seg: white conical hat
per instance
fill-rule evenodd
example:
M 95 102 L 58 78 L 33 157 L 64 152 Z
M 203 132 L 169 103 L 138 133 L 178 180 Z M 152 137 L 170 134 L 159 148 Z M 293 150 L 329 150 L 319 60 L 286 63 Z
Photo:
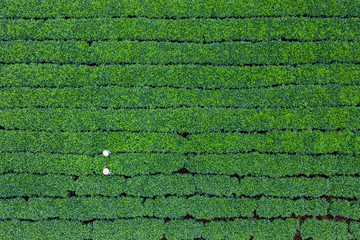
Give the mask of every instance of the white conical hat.
M 102 154 L 106 157 L 110 155 L 112 153 L 108 150 L 103 150 Z
M 104 168 L 103 171 L 104 176 L 105 175 L 109 175 L 111 173 L 109 169 L 108 168 Z

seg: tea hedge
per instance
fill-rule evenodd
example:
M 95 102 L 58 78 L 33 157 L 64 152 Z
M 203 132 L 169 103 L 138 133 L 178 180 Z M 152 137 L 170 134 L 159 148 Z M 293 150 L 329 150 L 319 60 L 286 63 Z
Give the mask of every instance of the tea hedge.
M 274 41 L 254 43 L 248 42 L 233 42 L 206 44 L 186 43 L 154 42 L 126 41 L 95 41 L 90 44 L 85 41 L 77 41 L 73 40 L 65 41 L 33 41 L 15 40 L 13 41 L 4 41 L 0 42 L 0 62 L 5 63 L 41 63 L 46 62 L 68 64 L 68 63 L 101 64 L 192 64 L 233 65 L 258 64 L 292 64 L 315 63 L 328 63 L 337 62 L 356 63 L 360 62 L 360 56 L 357 54 L 360 47 L 360 42 L 356 41 L 352 42 L 329 41 L 311 42 L 296 42 Z
M 31 195 L 46 196 L 58 196 L 67 197 L 69 193 L 68 192 L 72 185 L 73 179 L 71 176 L 51 175 L 39 176 L 31 174 L 7 174 L 3 175 L 0 175 L 0 197 L 25 196 Z
M 16 173 L 38 173 L 42 174 L 51 173 L 59 174 L 86 175 L 93 174 L 94 171 L 97 174 L 101 174 L 103 169 L 106 164 L 111 168 L 111 171 L 117 174 L 127 175 L 131 176 L 141 174 L 147 174 L 160 172 L 162 173 L 169 174 L 183 167 L 188 157 L 183 154 L 164 154 L 148 153 L 144 154 L 140 153 L 136 153 L 112 154 L 111 161 L 100 156 L 100 153 L 94 157 L 83 155 L 68 155 L 42 152 L 35 154 L 27 152 L 3 152 L 0 156 L 0 173 L 12 171 Z
M 340 154 L 336 155 L 321 155 L 317 156 L 297 154 L 296 155 L 282 154 L 262 154 L 255 152 L 249 154 L 207 155 L 202 155 L 190 156 L 189 160 L 186 164 L 186 168 L 191 172 L 226 174 L 230 175 L 237 174 L 240 176 L 250 175 L 261 176 L 263 175 L 276 177 L 285 176 L 292 176 L 302 174 L 306 176 L 317 174 L 331 175 L 340 174 L 345 174 L 352 175 L 357 174 L 360 164 L 358 155 L 344 155 Z
M 107 198 L 97 198 L 67 198 L 63 199 L 57 198 L 31 198 L 27 201 L 21 198 L 0 200 L 1 218 L 4 219 L 12 218 L 25 219 L 42 220 L 55 217 L 61 220 L 81 220 L 100 219 L 120 217 L 126 217 L 145 216 L 147 210 L 143 206 L 141 197 L 137 199 L 133 198 L 106 199 Z
M 72 222 L 61 220 L 42 221 L 36 222 L 13 220 L 0 222 L 0 238 L 3 239 L 68 239 L 83 239 L 90 238 L 92 235 L 89 227 L 84 224 L 80 222 Z
M 195 185 L 200 192 L 222 196 L 228 196 L 234 192 L 237 196 L 243 195 L 250 196 L 262 195 L 269 196 L 290 197 L 288 198 L 307 196 L 316 197 L 325 196 L 359 197 L 359 193 L 356 187 L 359 183 L 357 178 L 345 177 L 332 177 L 328 179 L 320 178 L 316 177 L 312 178 L 281 178 L 255 177 L 242 179 L 238 182 L 227 176 L 203 176 L 198 176 L 194 179 Z M 149 186 L 153 181 L 149 181 Z
M 205 226 L 210 223 L 205 224 L 201 222 L 197 221 L 193 219 L 184 219 L 186 218 L 178 220 L 173 219 L 170 221 L 165 223 L 165 229 L 163 230 L 165 238 L 168 239 L 192 239 L 199 238 L 205 234 L 206 233 L 205 228 Z
M 43 152 L 52 153 L 71 153 L 91 155 L 99 153 L 99 145 L 103 149 L 107 149 L 111 148 L 114 153 L 119 152 L 141 152 L 145 153 L 154 152 L 165 152 L 184 153 L 188 152 L 205 153 L 230 153 L 256 150 L 262 152 L 273 152 L 296 153 L 300 154 L 331 153 L 335 152 L 347 154 L 353 154 L 358 152 L 360 147 L 360 140 L 359 133 L 346 130 L 331 132 L 313 131 L 309 130 L 305 131 L 280 131 L 276 130 L 261 134 L 256 133 L 252 134 L 232 133 L 204 133 L 189 136 L 185 138 L 175 133 L 153 133 L 143 132 L 139 133 L 117 132 L 90 132 L 74 133 L 70 132 L 58 133 L 52 133 L 33 131 L 14 131 L 1 131 L 3 137 L 0 141 L 0 151 L 4 152 L 23 151 L 27 151 L 37 153 Z
M 346 197 L 360 197 L 360 192 L 357 187 L 360 180 L 355 177 L 331 177 L 327 179 L 319 177 L 309 178 L 293 178 L 251 177 L 238 180 L 225 175 L 174 175 L 170 176 L 166 175 L 155 175 L 153 176 L 138 176 L 128 179 L 121 177 L 114 176 L 110 179 L 105 179 L 100 176 L 92 176 L 80 177 L 73 185 L 73 190 L 79 195 L 95 195 L 118 196 L 124 193 L 134 196 L 151 197 L 156 196 L 175 195 L 180 196 L 187 195 L 191 195 L 196 193 L 214 195 L 221 197 L 226 196 L 231 197 L 233 193 L 237 195 L 254 196 L 260 195 L 291 198 L 298 197 L 319 197 L 323 196 Z M 105 190 L 103 186 L 107 186 Z
M 144 16 L 152 18 L 192 18 L 201 17 L 205 18 L 214 17 L 222 18 L 227 17 L 240 17 L 263 16 L 274 17 L 288 15 L 335 16 L 343 17 L 356 16 L 360 16 L 360 4 L 358 1 L 346 0 L 340 2 L 336 0 L 299 0 L 295 2 L 290 0 L 285 0 L 280 2 L 275 0 L 252 0 L 245 2 L 218 0 L 195 1 L 189 0 L 177 0 L 167 1 L 163 0 L 151 1 L 129 0 L 119 2 L 115 0 L 98 0 L 78 2 L 74 0 L 68 1 L 65 4 L 63 0 L 45 0 L 35 4 L 30 0 L 5 0 L 0 3 L 0 17 L 7 18 L 15 17 L 19 18 L 23 17 L 32 18 L 57 17 L 111 17 L 118 16 L 122 17 L 135 16 Z
M 317 85 L 305 86 L 280 86 L 276 88 L 256 89 L 205 91 L 198 89 L 186 90 L 188 89 L 154 88 L 149 87 L 135 88 L 126 88 L 114 86 L 100 87 L 85 87 L 76 89 L 72 88 L 57 88 L 53 89 L 45 88 L 16 88 L 4 89 L 0 96 L 0 108 L 23 107 L 59 107 L 82 108 L 88 107 L 119 108 L 142 108 L 146 107 L 151 108 L 171 108 L 184 106 L 223 107 L 261 108 L 298 107 L 332 106 L 347 105 L 356 106 L 360 104 L 360 86 L 346 86 L 336 84 L 324 86 Z
M 222 221 L 203 224 L 194 220 L 174 220 L 167 222 L 164 224 L 162 220 L 156 219 L 132 219 L 128 220 L 115 220 L 114 222 L 96 221 L 93 223 L 94 227 L 94 237 L 97 239 L 109 238 L 124 239 L 161 239 L 165 235 L 166 239 L 193 239 L 203 237 L 206 239 L 247 239 L 253 237 L 253 239 L 275 238 L 284 239 L 288 238 L 293 235 L 298 227 L 298 221 L 291 219 L 285 221 L 281 220 L 275 220 L 270 222 L 269 220 L 257 220 L 251 219 L 247 220 L 241 219 L 236 219 L 233 221 L 226 222 Z
M 92 197 L 90 198 L 66 198 L 62 199 L 56 198 L 29 198 L 27 202 L 23 198 L 7 199 L 0 199 L 0 219 L 26 219 L 41 220 L 49 218 L 56 218 L 61 220 L 70 219 L 86 220 L 93 219 L 102 219 L 125 218 L 142 217 L 147 216 L 161 218 L 179 218 L 184 217 L 189 214 L 196 219 L 206 219 L 240 217 L 253 217 L 255 209 L 258 216 L 266 218 L 277 217 L 290 217 L 293 213 L 296 215 L 325 215 L 329 204 L 325 199 L 303 200 L 305 199 L 294 200 L 269 198 L 253 199 L 244 198 L 240 199 L 226 198 L 214 198 L 203 196 L 195 196 L 190 198 L 182 197 L 169 197 L 165 198 L 147 199 L 144 203 L 142 198 L 125 197 L 115 198 Z
M 165 233 L 167 226 L 171 224 L 170 222 L 164 223 L 164 219 L 157 219 L 149 218 L 151 219 L 144 218 L 139 219 L 126 219 L 114 220 L 113 222 L 105 221 L 97 221 L 93 222 L 93 230 L 92 237 L 95 239 L 161 239 Z M 188 234 L 183 234 L 189 239 L 189 232 Z
M 349 175 L 356 175 L 360 166 L 359 155 L 344 155 L 340 154 L 334 155 L 303 155 L 299 154 L 295 155 L 281 154 L 261 154 L 257 152 L 222 155 L 215 154 L 197 155 L 150 153 L 130 153 L 112 154 L 111 159 L 105 159 L 100 156 L 100 153 L 94 157 L 83 155 L 68 155 L 51 153 L 9 152 L 2 152 L 0 155 L 0 173 L 12 172 L 16 173 L 63 174 L 70 174 L 78 176 L 97 174 L 101 174 L 103 168 L 106 164 L 114 174 L 130 176 L 155 173 L 170 174 L 177 171 L 185 166 L 188 171 L 192 173 L 238 175 L 270 176 L 274 177 L 302 175 L 307 176 L 319 174 L 330 176 L 338 174 Z
M 346 41 L 355 40 L 359 40 L 360 36 L 357 30 L 360 28 L 360 23 L 357 18 L 317 18 L 303 17 L 257 18 L 235 19 L 197 19 L 193 18 L 180 20 L 164 19 L 153 19 L 141 18 L 104 18 L 82 19 L 49 19 L 45 20 L 21 19 L 0 19 L 0 39 L 9 40 L 27 39 L 28 40 L 61 40 L 68 39 L 93 41 L 96 40 L 135 40 L 158 41 L 187 41 L 201 43 L 208 42 L 242 40 L 259 41 L 282 39 L 287 39 L 303 41 L 309 41 L 322 39 L 333 40 L 342 40 Z
M 268 220 L 259 220 L 249 219 L 251 220 L 236 219 L 235 221 L 227 222 L 222 221 L 216 222 L 211 222 L 206 224 L 203 231 L 202 236 L 206 239 L 251 239 L 249 238 L 258 239 L 291 239 L 296 233 L 297 228 L 298 230 L 299 221 L 294 219 L 281 220 L 281 219 L 272 221 Z
M 50 175 L 40 176 L 29 174 L 7 174 L 0 177 L 1 197 L 43 196 L 50 197 L 65 197 L 69 196 L 69 191 L 73 191 L 76 196 L 94 196 L 98 195 L 118 197 L 124 193 L 131 196 L 144 197 L 163 197 L 167 195 L 186 196 L 198 193 L 199 194 L 214 195 L 218 197 L 232 197 L 234 193 L 237 196 L 262 196 L 295 198 L 302 197 L 318 197 L 325 196 L 356 198 L 360 195 L 357 188 L 360 180 L 354 177 L 333 177 L 326 179 L 318 177 L 312 178 L 284 178 L 252 177 L 239 180 L 225 175 L 197 175 L 193 176 L 189 175 L 171 175 L 138 176 L 128 179 L 121 177 L 114 176 L 109 179 L 105 179 L 100 176 L 92 176 L 80 177 L 77 181 L 73 182 L 73 178 L 69 176 L 56 176 Z
M 358 77 L 360 73 L 360 65 L 343 63 L 321 64 L 308 64 L 293 66 L 289 65 L 283 66 L 216 66 L 208 65 L 204 66 L 200 65 L 142 65 L 138 64 L 130 65 L 105 65 L 93 66 L 74 64 L 23 64 L 10 64 L 0 65 L 0 86 L 33 87 L 62 87 L 99 86 L 114 85 L 122 87 L 128 87 L 133 86 L 137 87 L 146 86 L 160 87 L 167 86 L 186 88 L 204 88 L 208 89 L 219 88 L 232 88 L 261 87 L 271 86 L 281 84 L 325 84 L 330 83 L 359 85 L 360 81 Z
M 101 221 L 94 221 L 92 228 L 79 222 L 70 222 L 61 220 L 57 220 L 36 222 L 9 221 L 0 223 L 0 228 L 4 238 L 9 239 L 32 239 L 41 237 L 46 238 L 50 237 L 52 238 L 73 239 L 74 237 L 82 239 L 92 237 L 99 239 L 107 238 L 108 239 L 160 239 L 164 235 L 169 239 L 177 239 L 181 238 L 186 239 L 205 237 L 210 239 L 227 238 L 235 238 L 237 239 L 253 237 L 255 239 L 271 238 L 275 237 L 282 238 L 288 238 L 293 234 L 294 236 L 299 221 L 291 219 L 286 221 L 280 220 L 268 221 L 270 220 L 247 220 L 239 219 L 229 222 L 215 222 L 207 223 L 205 226 L 201 223 L 194 220 L 185 220 L 187 221 L 176 220 L 165 223 L 160 219 L 137 219 L 121 220 L 123 219 L 111 222 Z M 61 232 L 56 231 L 58 226 L 61 226 Z
M 352 234 L 354 238 L 360 238 L 360 224 L 357 222 L 351 222 L 349 225 L 349 230 L 351 234 Z
M 206 239 L 241 239 L 245 238 L 262 239 L 268 238 L 275 239 L 289 239 L 294 235 L 299 228 L 299 221 L 294 219 L 268 221 L 270 220 L 238 219 L 228 222 L 221 221 L 208 223 L 204 225 L 194 220 L 175 220 L 164 223 L 163 219 L 153 219 L 123 219 L 115 220 L 111 222 L 98 220 L 93 222 L 91 227 L 80 222 L 72 221 L 57 220 L 33 222 L 27 222 L 15 220 L 0 222 L 0 236 L 7 239 L 27 239 L 50 238 L 72 239 L 77 238 L 83 239 L 92 237 L 96 239 L 161 239 L 164 235 L 168 239 L 191 239 L 203 237 Z M 352 237 L 347 231 L 346 223 L 329 221 L 319 221 L 315 219 L 306 219 L 300 228 L 302 236 L 306 237 L 310 236 L 314 239 L 347 239 Z M 351 225 L 351 231 L 356 231 L 358 223 L 354 222 Z M 355 232 L 353 236 L 357 236 Z
M 206 107 L 202 108 L 151 109 L 100 109 L 96 108 L 84 109 L 52 108 L 15 108 L 0 110 L 0 126 L 9 130 L 19 129 L 24 130 L 67 131 L 145 131 L 189 133 L 194 133 L 214 131 L 268 131 L 276 129 L 324 129 L 328 131 L 333 131 L 339 129 L 355 130 L 359 128 L 360 122 L 360 109 L 357 107 L 329 107 L 278 109 L 247 109 L 213 108 Z M 21 116 L 27 116 L 25 119 Z
M 305 238 L 309 238 L 310 237 L 315 240 L 318 239 L 350 239 L 352 235 L 348 232 L 347 227 L 347 223 L 343 222 L 327 221 L 320 221 L 313 218 L 314 219 L 308 219 L 303 222 L 300 228 L 301 236 Z
M 329 213 L 333 215 L 334 216 L 341 216 L 346 218 L 357 219 L 355 220 L 360 219 L 360 206 L 359 201 L 348 201 L 332 200 L 331 205 L 330 203 Z

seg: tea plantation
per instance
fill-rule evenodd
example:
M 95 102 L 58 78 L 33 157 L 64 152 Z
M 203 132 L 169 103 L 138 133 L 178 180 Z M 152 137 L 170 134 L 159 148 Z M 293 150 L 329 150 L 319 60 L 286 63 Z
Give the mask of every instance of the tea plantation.
M 360 0 L 165 0 L 0 0 L 0 239 L 132 239 L 136 240 L 211 239 L 247 240 L 252 239 L 360 239 Z M 112 152 L 107 158 L 101 154 L 106 148 Z M 112 172 L 109 176 L 102 173 L 105 166 Z

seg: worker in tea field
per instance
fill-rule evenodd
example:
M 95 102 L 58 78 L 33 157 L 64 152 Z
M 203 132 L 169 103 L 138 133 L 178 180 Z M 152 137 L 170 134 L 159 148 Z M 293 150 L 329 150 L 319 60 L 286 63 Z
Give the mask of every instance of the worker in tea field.
M 106 164 L 103 170 L 103 174 L 106 175 L 111 175 L 111 171 L 107 168 L 107 166 Z M 111 153 L 109 150 L 105 150 L 101 153 L 106 157 L 108 157 Z
M 104 150 L 102 154 L 106 157 L 107 157 L 112 153 L 108 150 Z
M 111 171 L 107 168 L 107 166 L 106 164 L 103 170 L 103 174 L 106 175 L 111 175 Z

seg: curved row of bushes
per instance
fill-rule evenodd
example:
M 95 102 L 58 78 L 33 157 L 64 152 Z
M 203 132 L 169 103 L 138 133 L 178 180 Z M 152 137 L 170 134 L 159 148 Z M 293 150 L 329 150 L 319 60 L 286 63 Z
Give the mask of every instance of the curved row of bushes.
M 0 17 L 92 17 L 105 16 L 109 17 L 118 16 L 142 16 L 158 18 L 171 17 L 177 18 L 186 17 L 239 17 L 262 16 L 295 15 L 328 16 L 360 16 L 360 2 L 352 0 L 344 0 L 340 2 L 336 0 L 299 0 L 295 1 L 289 0 L 284 0 L 280 2 L 276 0 L 250 0 L 246 2 L 220 0 L 208 0 L 204 1 L 198 0 L 164 0 L 152 1 L 130 0 L 119 1 L 115 0 L 103 0 L 83 1 L 79 2 L 75 0 L 68 1 L 65 5 L 62 0 L 46 0 L 35 4 L 30 0 L 6 0 L 1 2 L 0 7 Z
M 0 62 L 5 63 L 36 63 L 47 62 L 56 63 L 115 64 L 121 63 L 154 64 L 202 64 L 225 65 L 266 64 L 292 64 L 315 63 L 328 63 L 337 62 L 356 63 L 360 62 L 360 57 L 358 53 L 360 46 L 360 41 L 351 42 L 331 41 L 309 42 L 292 42 L 276 41 L 252 43 L 250 42 L 231 42 L 207 44 L 189 43 L 154 42 L 124 41 L 95 41 L 90 44 L 85 41 L 78 41 L 74 40 L 64 41 L 37 41 L 15 40 L 13 41 L 4 41 L 0 42 Z
M 326 220 L 321 221 L 314 218 L 307 219 L 300 225 L 300 221 L 295 219 L 288 219 L 284 220 L 278 219 L 272 221 L 268 220 L 244 219 L 236 219 L 228 222 L 220 221 L 215 221 L 204 224 L 193 219 L 183 220 L 174 220 L 164 223 L 164 219 L 143 218 L 141 219 L 117 219 L 113 221 L 105 221 L 97 220 L 90 224 L 86 225 L 78 221 L 55 220 L 34 222 L 19 221 L 15 220 L 0 222 L 0 237 L 8 239 L 32 239 L 36 238 L 87 239 L 91 238 L 98 239 L 161 239 L 164 235 L 168 240 L 179 239 L 193 239 L 203 237 L 207 239 L 292 239 L 298 230 L 304 238 L 329 239 L 344 239 L 359 238 L 360 234 L 358 222 L 349 222 L 349 231 L 346 223 Z
M 239 40 L 262 41 L 273 40 L 282 38 L 303 41 L 321 40 L 325 39 L 330 40 L 360 40 L 360 35 L 357 30 L 360 28 L 360 21 L 356 18 L 336 18 L 283 17 L 279 18 L 258 18 L 217 20 L 213 19 L 194 19 L 172 20 L 140 18 L 110 18 L 88 19 L 50 19 L 46 20 L 4 19 L 0 19 L 0 39 L 9 40 L 23 39 L 34 40 L 62 40 L 67 39 L 86 40 L 90 41 L 97 40 L 142 40 L 171 41 L 210 42 Z
M 90 86 L 81 88 L 30 88 L 26 87 L 18 88 L 7 88 L 3 89 L 0 98 L 0 108 L 29 107 L 44 107 L 51 108 L 55 107 L 82 108 L 94 107 L 99 108 L 158 108 L 162 107 L 167 108 L 174 108 L 183 106 L 192 107 L 227 107 L 254 108 L 317 107 L 345 105 L 355 106 L 360 104 L 360 85 L 349 85 L 331 84 L 326 86 L 318 85 L 294 85 L 280 86 L 273 88 L 260 88 L 233 90 L 223 89 L 214 91 L 212 90 L 161 88 L 141 87 L 140 88 L 111 86 L 101 87 Z
M 326 215 L 329 204 L 325 199 L 321 199 L 307 200 L 303 199 L 295 200 L 268 198 L 252 199 L 216 198 L 201 196 L 187 197 L 175 197 L 148 199 L 144 202 L 142 198 L 125 197 L 115 198 L 91 197 L 93 198 L 66 198 L 62 199 L 42 198 L 29 198 L 27 202 L 21 198 L 0 200 L 0 219 L 17 218 L 39 220 L 48 218 L 71 219 L 87 220 L 88 219 L 109 219 L 121 217 L 126 218 L 146 216 L 164 218 L 178 218 L 190 215 L 197 219 L 206 219 L 240 217 L 253 217 L 255 209 L 258 216 L 267 218 L 276 217 L 290 217 L 294 213 L 297 215 Z
M 27 64 L 10 64 L 0 65 L 0 86 L 28 87 L 63 87 L 98 86 L 115 85 L 121 87 L 128 87 L 133 86 L 137 87 L 146 86 L 151 86 L 155 87 L 168 86 L 184 88 L 204 88 L 208 89 L 229 88 L 236 88 L 269 87 L 280 84 L 326 84 L 330 83 L 343 84 L 360 84 L 359 76 L 360 74 L 360 65 L 352 64 L 340 64 L 336 63 L 330 64 L 309 64 L 294 66 L 289 65 L 281 66 L 244 66 L 178 65 L 142 65 L 138 64 L 130 65 L 105 65 L 93 66 L 73 64 L 67 64 L 63 65 L 55 64 L 42 64 L 31 63 Z
M 21 151 L 57 153 L 71 153 L 93 155 L 99 153 L 99 146 L 103 146 L 102 149 L 112 149 L 113 153 L 120 152 L 167 152 L 184 153 L 188 152 L 205 153 L 231 153 L 244 151 L 247 152 L 254 149 L 261 152 L 279 152 L 303 154 L 312 154 L 331 153 L 336 152 L 344 154 L 354 154 L 359 152 L 360 148 L 360 133 L 346 130 L 331 132 L 314 131 L 310 130 L 298 132 L 299 131 L 281 131 L 275 130 L 264 134 L 218 133 L 205 133 L 187 136 L 187 139 L 175 133 L 152 133 L 143 132 L 139 133 L 117 132 L 96 132 L 74 133 L 70 132 L 58 133 L 52 133 L 33 131 L 13 131 L 2 131 L 2 137 L 0 141 L 0 151 Z
M 146 132 L 150 131 L 159 132 L 196 133 L 217 131 L 218 132 L 240 131 L 241 132 L 253 132 L 289 129 L 295 130 L 314 129 L 323 129 L 327 131 L 335 131 L 340 129 L 357 130 L 360 124 L 360 108 L 355 107 L 325 107 L 303 108 L 281 109 L 259 109 L 203 108 L 148 109 L 102 109 L 96 108 L 82 109 L 60 108 L 15 108 L 0 110 L 0 126 L 6 129 L 36 130 L 55 131 L 67 131 L 71 132 L 84 131 L 142 131 Z
M 0 176 L 0 184 L 1 188 L 0 192 L 2 197 L 25 196 L 58 196 L 67 197 L 70 191 L 75 192 L 77 196 L 92 196 L 96 195 L 113 196 L 118 196 L 124 193 L 131 196 L 144 197 L 163 197 L 167 195 L 176 195 L 176 197 L 186 196 L 196 194 L 214 195 L 218 197 L 233 197 L 233 194 L 249 196 L 253 196 L 286 197 L 290 198 L 303 197 L 317 197 L 326 196 L 351 198 L 360 196 L 360 191 L 357 186 L 360 182 L 359 178 L 353 177 L 331 177 L 327 178 L 317 177 L 309 178 L 301 177 L 297 178 L 293 177 L 286 178 L 264 177 L 249 177 L 239 180 L 226 175 L 168 175 L 138 176 L 127 179 L 123 177 L 115 176 L 108 178 L 101 176 L 80 176 L 75 182 L 71 176 L 51 175 L 40 176 L 31 174 L 8 174 Z
M 1 152 L 0 157 L 0 172 L 55 174 L 70 174 L 79 176 L 95 174 L 101 174 L 103 167 L 107 164 L 113 173 L 119 175 L 133 176 L 141 174 L 147 175 L 157 173 L 166 174 L 170 174 L 177 171 L 185 166 L 190 173 L 211 174 L 219 174 L 232 175 L 237 174 L 241 177 L 246 175 L 279 177 L 284 176 L 292 176 L 301 174 L 307 176 L 318 174 L 329 176 L 338 174 L 349 175 L 359 174 L 357 170 L 360 166 L 360 155 L 353 155 L 313 155 L 261 154 L 256 152 L 247 154 L 235 154 L 219 155 L 215 154 L 201 155 L 168 154 L 156 153 L 130 153 L 112 154 L 110 160 L 98 155 L 94 157 L 79 155 L 71 155 L 44 153 Z

